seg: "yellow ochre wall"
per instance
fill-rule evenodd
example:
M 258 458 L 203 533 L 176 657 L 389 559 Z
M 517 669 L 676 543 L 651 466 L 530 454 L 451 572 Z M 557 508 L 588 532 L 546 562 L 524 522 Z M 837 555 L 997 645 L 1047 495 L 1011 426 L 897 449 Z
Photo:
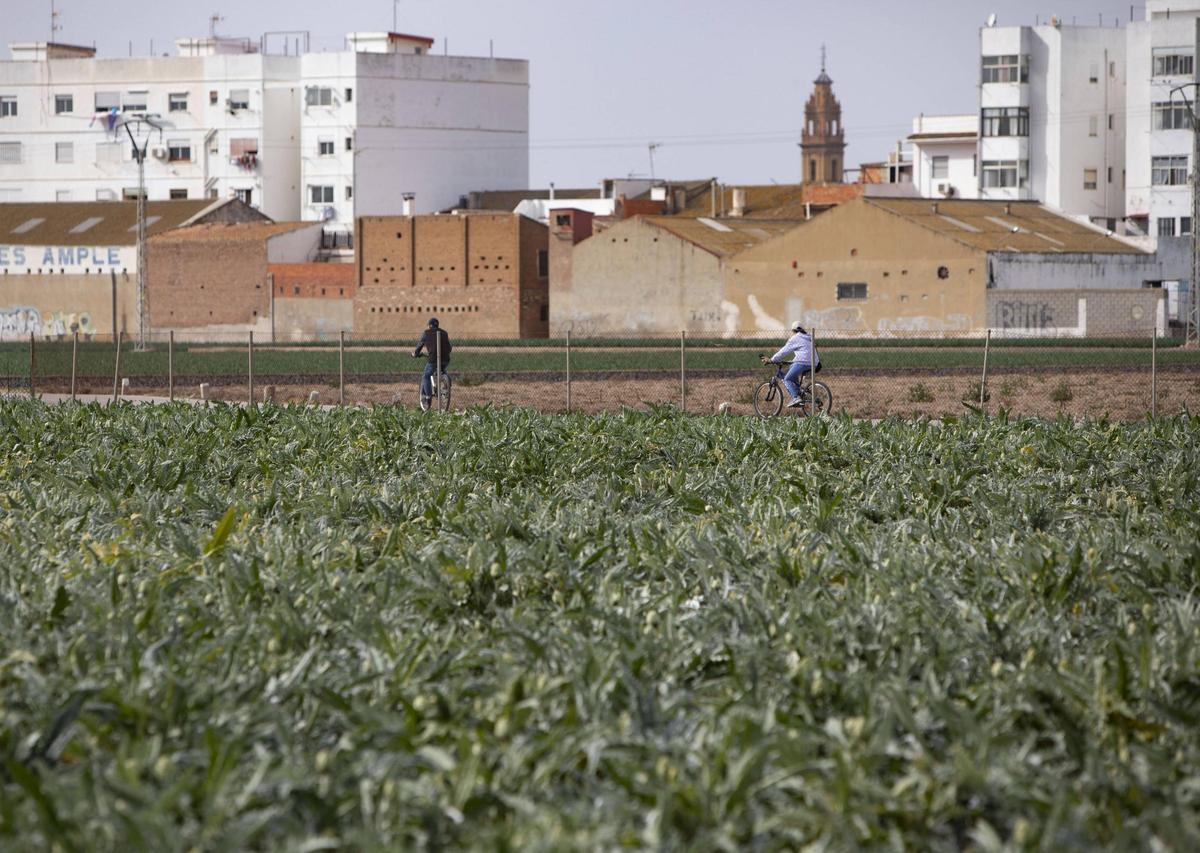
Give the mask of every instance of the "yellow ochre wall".
M 0 340 L 27 340 L 31 331 L 39 339 L 70 338 L 74 330 L 85 340 L 95 337 L 109 340 L 113 334 L 112 287 L 110 273 L 87 274 L 0 275 Z M 116 276 L 117 286 L 117 328 L 127 333 L 137 329 L 137 300 L 136 275 L 118 272 Z
M 802 226 L 740 254 L 727 263 L 724 311 L 727 329 L 777 331 L 796 319 L 817 330 L 849 332 L 923 332 L 962 331 L 983 328 L 986 322 L 987 254 L 925 229 L 860 199 L 827 212 Z M 837 283 L 867 283 L 866 300 L 837 300 Z M 938 278 L 938 267 L 947 267 L 949 278 Z

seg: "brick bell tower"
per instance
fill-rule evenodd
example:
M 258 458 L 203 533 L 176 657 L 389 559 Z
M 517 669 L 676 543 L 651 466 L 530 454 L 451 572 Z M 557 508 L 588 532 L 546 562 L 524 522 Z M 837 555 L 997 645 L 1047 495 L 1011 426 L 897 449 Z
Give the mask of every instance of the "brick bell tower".
M 821 73 L 815 81 L 815 87 L 805 107 L 805 119 L 801 140 L 802 162 L 802 180 L 807 183 L 841 183 L 843 179 L 845 143 L 840 104 L 832 92 L 832 81 L 826 72 L 826 51 L 823 45 L 821 51 Z

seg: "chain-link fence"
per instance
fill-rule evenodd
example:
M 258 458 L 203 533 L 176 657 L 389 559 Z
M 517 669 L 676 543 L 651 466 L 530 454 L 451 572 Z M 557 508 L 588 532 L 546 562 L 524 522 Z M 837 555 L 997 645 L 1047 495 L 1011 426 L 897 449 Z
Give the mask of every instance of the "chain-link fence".
M 1022 417 L 1101 416 L 1122 419 L 1200 410 L 1200 351 L 1183 340 L 1142 329 L 1103 338 L 1056 337 L 1002 330 L 961 337 L 842 336 L 816 329 L 814 333 L 823 368 L 816 378 L 832 392 L 832 411 L 862 418 L 965 415 L 973 411 Z M 152 334 L 144 350 L 131 341 L 68 336 L 0 342 L 0 383 L 7 391 L 108 399 L 135 397 L 243 402 L 417 405 L 425 357 L 413 358 L 414 340 L 367 340 L 344 334 L 340 339 L 276 343 L 245 333 L 215 341 L 197 341 L 181 333 Z M 710 338 L 627 336 L 546 339 L 474 338 L 453 340 L 448 371 L 452 384 L 449 407 L 458 410 L 476 405 L 525 406 L 548 412 L 597 412 L 668 405 L 696 414 L 754 415 L 756 389 L 775 374 L 758 359 L 779 349 L 784 335 L 751 332 Z M 804 416 L 808 408 L 782 412 Z

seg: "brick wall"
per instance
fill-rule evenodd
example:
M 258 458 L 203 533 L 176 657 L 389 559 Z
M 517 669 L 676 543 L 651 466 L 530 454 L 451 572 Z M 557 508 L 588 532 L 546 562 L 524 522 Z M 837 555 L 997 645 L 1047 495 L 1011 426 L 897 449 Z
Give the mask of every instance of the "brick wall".
M 200 326 L 254 324 L 269 315 L 270 295 L 267 277 L 267 251 L 265 239 L 215 239 L 197 240 L 184 236 L 174 236 L 169 232 L 152 238 L 147 245 L 147 287 L 151 324 L 156 329 L 175 329 Z
M 447 330 L 459 335 L 546 335 L 545 327 L 537 321 L 546 298 L 546 279 L 538 277 L 537 250 L 546 248 L 546 227 L 512 213 L 406 217 L 365 217 L 358 219 L 356 236 L 359 287 L 354 301 L 355 335 L 367 338 L 413 337 L 425 327 L 430 316 L 437 316 Z
M 352 300 L 356 290 L 355 265 L 336 263 L 308 263 L 304 264 L 270 264 L 268 270 L 276 299 L 287 298 Z

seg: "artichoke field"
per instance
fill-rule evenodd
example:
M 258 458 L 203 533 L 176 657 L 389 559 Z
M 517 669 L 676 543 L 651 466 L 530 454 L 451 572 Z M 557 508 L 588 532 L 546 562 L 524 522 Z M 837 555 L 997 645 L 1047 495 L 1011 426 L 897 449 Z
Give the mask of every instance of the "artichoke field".
M 1091 849 L 1198 849 L 1200 830 L 1200 420 L 1182 417 L 1154 422 L 759 420 L 685 417 L 666 409 L 591 417 L 480 409 L 442 418 L 394 409 L 319 411 L 299 408 L 51 406 L 4 399 L 0 416 L 0 848 L 18 850 L 616 849 Z

